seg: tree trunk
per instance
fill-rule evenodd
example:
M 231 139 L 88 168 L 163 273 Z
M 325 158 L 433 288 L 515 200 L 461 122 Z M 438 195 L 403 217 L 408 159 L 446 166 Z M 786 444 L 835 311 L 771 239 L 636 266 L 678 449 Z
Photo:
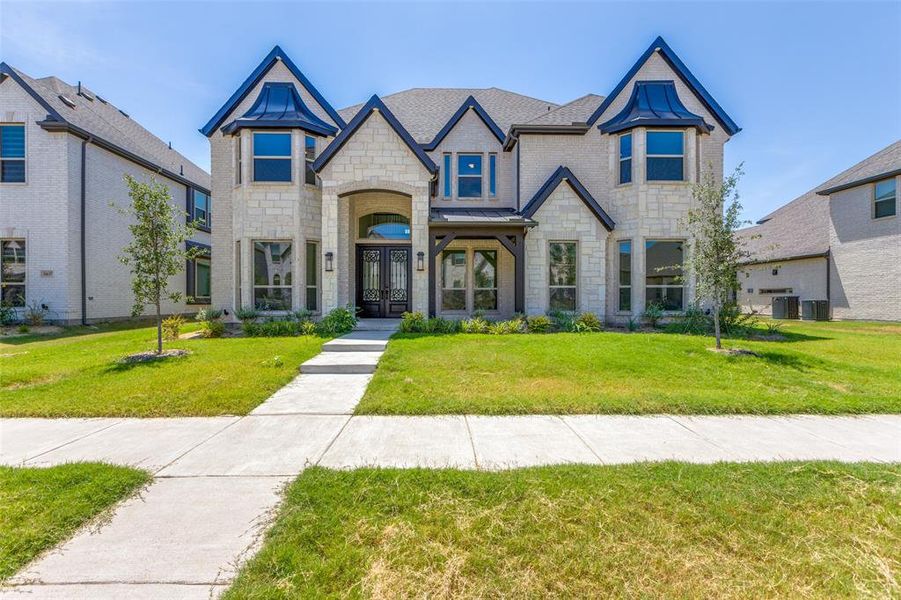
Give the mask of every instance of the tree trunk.
M 719 317 L 720 313 L 720 308 L 718 304 L 714 304 L 713 308 L 714 318 L 714 326 L 715 334 L 716 350 L 722 350 L 721 340 L 720 321 Z
M 159 300 L 155 304 L 156 311 L 157 331 L 157 354 L 161 354 L 163 350 L 162 323 L 161 310 Z

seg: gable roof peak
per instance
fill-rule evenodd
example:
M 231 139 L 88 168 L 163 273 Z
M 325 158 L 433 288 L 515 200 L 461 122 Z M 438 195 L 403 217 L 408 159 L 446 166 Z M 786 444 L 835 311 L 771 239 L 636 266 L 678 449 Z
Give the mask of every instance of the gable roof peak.
M 567 166 L 560 165 L 545 182 L 520 212 L 524 217 L 532 218 L 538 210 L 557 188 L 561 183 L 566 182 L 575 193 L 608 231 L 612 231 L 616 225 L 613 220 L 593 197 Z
M 485 110 L 471 93 L 430 142 L 423 146 L 424 149 L 430 151 L 435 149 L 450 132 L 469 110 L 473 110 L 495 137 L 499 143 L 503 143 L 505 137 L 503 131 Z

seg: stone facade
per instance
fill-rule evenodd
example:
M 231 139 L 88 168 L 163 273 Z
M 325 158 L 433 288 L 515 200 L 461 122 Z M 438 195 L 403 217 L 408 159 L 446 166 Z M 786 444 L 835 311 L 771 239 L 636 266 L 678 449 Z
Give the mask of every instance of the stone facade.
M 0 239 L 24 240 L 26 249 L 26 304 L 44 304 L 49 308 L 48 320 L 72 325 L 82 321 L 81 295 L 81 192 L 83 139 L 72 134 L 45 130 L 38 123 L 46 118 L 47 112 L 15 79 L 7 78 L 0 83 L 0 123 L 25 124 L 26 156 L 26 183 L 0 183 Z M 128 207 L 130 201 L 123 177 L 127 174 L 144 181 L 156 180 L 168 186 L 174 207 L 183 213 L 186 209 L 187 186 L 92 143 L 85 145 L 85 258 L 86 322 L 120 319 L 130 317 L 133 302 L 129 268 L 119 262 L 118 257 L 131 239 L 128 219 L 116 209 Z M 164 313 L 188 313 L 196 310 L 196 306 L 166 300 L 163 307 Z M 181 274 L 171 278 L 170 289 L 185 294 L 186 276 Z M 209 234 L 198 231 L 193 241 L 210 246 Z M 208 180 L 198 185 L 209 186 Z

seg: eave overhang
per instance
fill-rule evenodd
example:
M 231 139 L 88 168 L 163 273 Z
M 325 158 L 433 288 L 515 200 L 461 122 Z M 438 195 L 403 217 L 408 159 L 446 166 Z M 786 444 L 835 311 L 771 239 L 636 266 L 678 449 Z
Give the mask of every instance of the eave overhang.
M 305 105 L 293 83 L 287 82 L 266 82 L 252 107 L 244 115 L 221 128 L 222 132 L 227 135 L 232 134 L 243 128 L 266 129 L 264 128 L 281 129 L 296 128 L 322 136 L 334 136 L 338 129 L 319 118 Z

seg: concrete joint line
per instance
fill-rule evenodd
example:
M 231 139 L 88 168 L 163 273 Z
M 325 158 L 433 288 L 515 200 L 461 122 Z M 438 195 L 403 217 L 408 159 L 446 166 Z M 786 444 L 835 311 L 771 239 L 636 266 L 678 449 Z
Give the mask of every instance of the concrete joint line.
M 124 418 L 116 421 L 104 427 L 94 430 L 79 437 L 74 438 L 53 448 L 25 458 L 22 462 L 23 465 L 44 455 L 69 445 L 105 431 L 124 422 Z
M 247 417 L 245 416 L 247 415 L 237 418 L 217 431 L 208 436 L 182 453 L 153 473 L 156 478 L 156 474 L 167 468 L 177 461 L 179 460 L 189 453 L 206 443 L 242 420 Z
M 604 462 L 594 449 L 592 447 L 571 425 L 562 414 L 555 417 L 562 422 L 566 428 L 568 428 L 581 442 L 602 465 Z
M 342 434 L 350 422 L 354 415 L 350 415 L 345 421 L 344 423 L 337 433 L 327 445 L 325 449 L 323 450 L 312 464 L 318 466 L 324 457 L 333 446 Z
M 468 419 L 468 415 L 463 415 L 464 421 L 466 427 L 467 433 L 470 443 L 470 447 L 472 451 L 475 469 L 480 471 L 480 466 L 478 461 L 478 457 L 475 449 L 474 440 Z

